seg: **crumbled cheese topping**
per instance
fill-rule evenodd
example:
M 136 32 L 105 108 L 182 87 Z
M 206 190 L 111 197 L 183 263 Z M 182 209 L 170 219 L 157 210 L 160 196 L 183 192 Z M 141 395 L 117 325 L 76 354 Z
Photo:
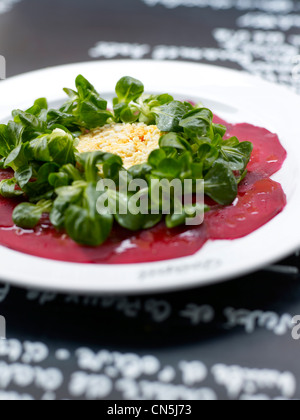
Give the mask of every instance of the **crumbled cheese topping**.
M 144 123 L 128 124 L 114 124 L 116 123 L 95 129 L 87 134 L 80 136 L 77 148 L 80 153 L 96 151 L 102 151 L 119 155 L 122 159 L 126 170 L 132 166 L 146 162 L 150 153 L 159 147 L 159 140 L 162 134 L 158 128 L 154 125 L 148 126 Z

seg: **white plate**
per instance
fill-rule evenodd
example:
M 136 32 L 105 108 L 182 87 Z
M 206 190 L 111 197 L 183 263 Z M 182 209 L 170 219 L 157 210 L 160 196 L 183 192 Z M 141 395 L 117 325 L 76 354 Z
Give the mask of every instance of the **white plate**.
M 178 62 L 130 61 L 108 61 L 83 63 L 51 68 L 15 77 L 0 83 L 0 119 L 6 119 L 12 109 L 29 107 L 37 97 L 48 97 L 51 106 L 65 98 L 61 88 L 73 86 L 76 75 L 80 73 L 89 79 L 104 96 L 111 97 L 117 80 L 124 75 L 130 75 L 143 81 L 148 92 L 168 92 L 181 99 L 195 99 L 200 100 L 217 114 L 231 122 L 247 122 L 262 126 L 278 134 L 283 145 L 288 150 L 288 157 L 281 171 L 273 178 L 281 183 L 287 195 L 288 204 L 283 212 L 265 226 L 245 238 L 233 241 L 221 241 L 209 242 L 194 256 L 165 262 L 129 265 L 85 265 L 52 261 L 29 256 L 0 246 L 0 278 L 10 283 L 22 286 L 59 291 L 85 293 L 140 293 L 155 292 L 207 285 L 248 273 L 289 255 L 300 247 L 300 130 L 299 126 L 300 98 L 286 89 L 266 82 L 242 72 L 233 71 L 218 67 Z

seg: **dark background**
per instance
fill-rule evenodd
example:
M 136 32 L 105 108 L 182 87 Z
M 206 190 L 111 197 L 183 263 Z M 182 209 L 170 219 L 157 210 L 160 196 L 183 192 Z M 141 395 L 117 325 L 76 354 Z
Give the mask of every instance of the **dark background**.
M 0 341 L 0 399 L 32 398 L 37 399 L 169 399 L 243 399 L 300 398 L 300 367 L 299 362 L 300 342 L 292 339 L 292 317 L 300 313 L 300 256 L 295 255 L 277 265 L 243 278 L 211 287 L 160 296 L 91 298 L 59 295 L 11 288 L 4 283 L 0 287 L 0 314 L 6 317 L 8 341 Z M 90 60 L 123 58 L 182 59 L 225 66 L 250 72 L 298 90 L 297 74 L 292 77 L 296 58 L 300 53 L 300 5 L 298 1 L 180 0 L 0 0 L 0 54 L 6 57 L 8 77 L 44 67 Z

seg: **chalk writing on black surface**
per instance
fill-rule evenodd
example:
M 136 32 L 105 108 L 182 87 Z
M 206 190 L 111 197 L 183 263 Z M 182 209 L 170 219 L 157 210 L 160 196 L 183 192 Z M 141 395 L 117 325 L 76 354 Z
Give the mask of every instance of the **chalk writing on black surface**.
M 224 10 L 228 9 L 235 8 L 239 10 L 256 9 L 265 11 L 273 13 L 290 13 L 291 11 L 298 10 L 297 4 L 296 4 L 291 0 L 279 0 L 275 1 L 263 0 L 142 0 L 145 4 L 151 7 L 159 5 L 172 9 L 178 7 L 196 7 L 203 8 L 210 7 L 216 10 Z
M 153 46 L 142 44 L 133 44 L 101 41 L 89 50 L 89 55 L 93 58 L 106 58 L 106 59 L 119 57 L 135 59 L 151 58 L 155 60 L 176 60 L 201 61 L 212 63 L 232 63 L 238 65 L 242 69 L 273 82 L 278 82 L 287 85 L 295 85 L 298 80 L 295 79 L 295 73 L 298 68 L 295 61 L 299 55 L 300 36 L 294 35 L 289 37 L 279 31 L 266 32 L 260 31 L 252 31 L 244 29 L 237 29 L 217 28 L 213 31 L 212 35 L 218 44 L 218 48 L 192 47 L 181 45 L 162 45 Z
M 293 325 L 292 334 L 292 338 L 295 340 L 300 340 L 300 316 L 298 315 L 296 315 L 292 320 Z
M 21 1 L 22 0 L 0 0 L 0 15 L 5 13 L 11 10 L 15 4 Z
M 147 44 L 130 43 L 110 42 L 98 42 L 94 47 L 89 50 L 89 55 L 93 58 L 104 57 L 110 59 L 117 57 L 117 56 L 134 59 L 140 59 L 144 57 L 151 52 L 151 47 Z
M 273 312 L 268 312 L 259 310 L 253 311 L 245 309 L 239 309 L 237 310 L 229 307 L 224 309 L 224 314 L 227 319 L 227 323 L 225 323 L 224 328 L 232 329 L 238 326 L 242 326 L 245 330 L 246 333 L 252 333 L 258 328 L 263 328 L 269 331 L 278 336 L 284 335 L 288 333 L 292 330 L 294 326 L 293 321 L 293 317 L 289 314 L 279 315 Z
M 238 18 L 237 23 L 239 27 L 246 28 L 251 28 L 267 30 L 275 30 L 288 31 L 294 28 L 300 28 L 300 18 L 299 14 L 281 15 L 267 14 L 269 13 L 250 12 Z
M 218 319 L 222 319 L 221 327 L 225 330 L 231 330 L 237 328 L 242 328 L 247 334 L 251 334 L 259 329 L 263 329 L 271 333 L 276 336 L 283 336 L 291 333 L 294 327 L 293 318 L 295 314 L 284 313 L 280 314 L 273 311 L 266 311 L 259 309 L 235 308 L 231 307 L 215 308 L 210 304 L 206 302 L 183 302 L 181 308 L 174 308 L 171 300 L 155 298 L 115 297 L 114 296 L 100 297 L 84 297 L 73 295 L 68 295 L 64 296 L 48 292 L 30 291 L 26 294 L 27 301 L 36 302 L 41 306 L 49 305 L 62 302 L 66 304 L 94 308 L 101 308 L 102 310 L 113 311 L 117 316 L 121 315 L 127 318 L 132 318 L 149 317 L 152 322 L 159 324 L 169 321 L 171 317 L 174 318 L 184 319 L 190 325 L 196 327 L 202 324 L 208 324 L 212 323 Z M 9 288 L 5 286 L 0 291 L 0 303 L 1 301 L 1 296 L 7 296 Z
M 290 399 L 294 397 L 297 385 L 295 377 L 291 372 L 268 369 L 261 369 L 232 366 L 220 363 L 209 366 L 198 360 L 181 360 L 173 367 L 166 365 L 153 355 L 140 355 L 133 353 L 125 353 L 103 350 L 96 352 L 88 348 L 78 348 L 72 355 L 77 361 L 77 369 L 64 376 L 62 369 L 55 367 L 42 367 L 38 365 L 43 360 L 48 365 L 53 356 L 49 348 L 42 342 L 32 343 L 12 339 L 0 343 L 0 354 L 3 359 L 0 363 L 0 399 L 33 399 L 31 390 L 42 399 L 55 399 L 57 391 L 66 398 L 108 399 L 113 393 L 117 393 L 121 398 L 130 400 L 134 399 L 209 400 L 214 400 L 218 398 L 218 388 L 224 388 L 228 398 L 237 399 Z M 55 354 L 59 357 L 68 350 L 56 349 Z M 24 391 L 20 393 L 11 390 L 12 386 L 20 388 Z M 213 382 L 215 390 L 208 386 L 207 381 Z M 67 390 L 62 386 L 67 384 Z
M 299 57 L 300 37 L 297 33 L 288 35 L 284 33 L 300 27 L 300 13 L 290 13 L 300 10 L 300 3 L 286 0 L 279 1 L 233 0 L 217 0 L 213 1 L 201 0 L 142 0 L 149 6 L 163 5 L 168 8 L 175 8 L 180 6 L 193 7 L 212 7 L 216 13 L 225 13 L 227 9 L 235 8 L 239 10 L 248 12 L 238 17 L 236 21 L 236 28 L 213 28 L 211 36 L 218 43 L 217 48 L 212 48 L 181 45 L 166 45 L 162 44 L 154 46 L 146 44 L 100 41 L 88 51 L 91 58 L 106 58 L 125 57 L 134 59 L 151 58 L 157 60 L 180 60 L 200 61 L 216 63 L 231 63 L 237 65 L 242 69 L 271 81 L 294 86 L 295 90 L 299 90 L 298 65 L 297 57 Z
M 296 389 L 296 381 L 294 376 L 288 372 L 280 372 L 275 370 L 263 369 L 250 369 L 237 366 L 229 366 L 218 364 L 211 369 L 217 384 L 225 386 L 229 396 L 233 398 L 236 397 L 242 393 L 242 399 L 247 399 L 246 393 L 250 395 L 259 392 L 262 388 L 269 389 L 276 388 L 284 398 L 291 398 L 294 396 Z
M 0 314 L 0 340 L 2 340 L 6 339 L 6 319 L 2 316 Z
M 8 295 L 11 288 L 8 284 L 0 284 L 0 303 L 4 302 Z
M 0 80 L 4 80 L 6 77 L 6 60 L 4 56 L 0 55 Z

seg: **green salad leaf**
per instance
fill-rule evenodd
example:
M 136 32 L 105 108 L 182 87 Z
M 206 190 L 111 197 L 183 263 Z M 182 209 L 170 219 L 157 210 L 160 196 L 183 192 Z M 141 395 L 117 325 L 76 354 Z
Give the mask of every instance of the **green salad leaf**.
M 69 163 L 75 163 L 75 155 L 74 140 L 72 136 L 68 133 L 60 129 L 56 129 L 50 134 L 42 135 L 33 140 L 30 141 L 27 148 L 27 154 L 30 159 L 31 160 L 47 162 L 54 162 L 60 165 L 63 165 Z
M 184 117 L 180 121 L 180 125 L 184 130 L 185 134 L 190 138 L 200 139 L 204 137 L 208 138 L 213 139 L 214 135 L 214 130 L 212 125 L 213 117 L 212 113 L 209 109 L 203 108 L 201 109 L 195 109 L 184 115 Z
M 117 83 L 116 88 L 116 92 L 119 102 L 119 103 L 123 103 L 128 104 L 133 101 L 134 101 L 142 95 L 144 91 L 144 85 L 138 80 L 131 77 L 124 77 Z
M 228 205 L 232 203 L 237 196 L 238 190 L 236 179 L 232 171 L 229 166 L 224 166 L 221 162 L 216 162 L 204 177 L 205 185 L 205 193 L 215 201 L 219 204 L 224 205 Z
M 70 98 L 68 102 L 61 107 L 58 113 L 52 110 L 48 114 L 48 121 L 53 124 L 59 124 L 66 125 L 67 128 L 73 131 L 74 127 L 92 129 L 106 124 L 110 119 L 113 120 L 114 116 L 107 108 L 107 101 L 102 98 L 91 83 L 80 74 L 76 79 L 75 83 L 77 91 L 66 88 L 64 89 Z
M 27 229 L 32 229 L 37 226 L 41 218 L 43 213 L 48 213 L 52 206 L 52 201 L 46 201 L 42 200 L 36 204 L 26 203 L 22 203 L 18 205 L 15 209 L 13 213 L 13 220 L 16 225 L 22 228 Z
M 23 195 L 23 194 L 22 190 L 18 189 L 18 185 L 15 178 L 10 178 L 12 179 L 7 179 L 0 181 L 0 195 L 6 198 L 13 198 L 18 197 Z
M 96 207 L 99 194 L 96 190 L 96 185 L 92 183 L 88 183 L 83 189 L 81 200 L 70 205 L 65 212 L 65 220 L 64 225 L 69 236 L 76 242 L 82 245 L 93 246 L 99 246 L 107 239 L 111 231 L 113 223 L 113 216 L 108 214 L 104 215 L 97 212 Z
M 7 125 L 1 124 L 0 127 L 0 155 L 5 158 L 18 146 L 22 143 L 22 137 L 23 127 L 21 124 L 17 124 L 13 121 L 10 121 Z
M 184 103 L 177 101 L 173 101 L 165 105 L 163 105 L 156 109 L 156 115 L 157 113 L 156 122 L 158 127 L 160 131 L 165 132 L 175 132 L 179 131 L 180 127 L 180 123 L 182 119 L 187 112 L 188 108 Z

